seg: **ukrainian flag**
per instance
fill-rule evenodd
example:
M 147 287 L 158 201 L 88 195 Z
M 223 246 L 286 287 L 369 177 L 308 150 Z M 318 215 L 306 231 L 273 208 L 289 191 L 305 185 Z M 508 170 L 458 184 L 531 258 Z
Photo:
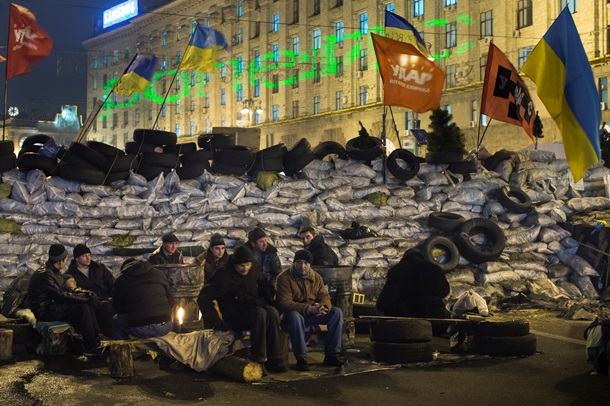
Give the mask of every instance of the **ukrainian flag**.
M 198 70 L 204 72 L 213 72 L 214 66 L 217 60 L 218 50 L 227 48 L 227 46 L 224 35 L 218 31 L 214 29 L 200 25 L 197 25 L 196 29 L 191 37 L 180 66 L 180 70 Z
M 124 73 L 118 81 L 114 89 L 114 92 L 120 95 L 129 96 L 134 92 L 140 92 L 144 90 L 152 78 L 156 68 L 157 58 L 154 56 L 147 56 L 136 54 Z
M 591 67 L 569 9 L 566 6 L 531 53 L 522 67 L 522 71 L 536 84 L 538 95 L 561 131 L 566 155 L 574 180 L 579 181 L 590 166 L 599 161 L 601 155 L 598 131 L 601 118 L 600 102 Z
M 405 42 L 414 45 L 424 56 L 430 60 L 434 60 L 434 58 L 427 49 L 426 45 L 418 31 L 408 22 L 402 17 L 387 10 L 385 10 L 385 31 L 386 37 L 402 42 Z

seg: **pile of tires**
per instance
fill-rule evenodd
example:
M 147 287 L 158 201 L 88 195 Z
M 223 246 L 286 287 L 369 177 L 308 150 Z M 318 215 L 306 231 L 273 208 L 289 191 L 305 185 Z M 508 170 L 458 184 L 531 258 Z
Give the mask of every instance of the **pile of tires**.
M 421 362 L 431 362 L 434 358 L 434 352 L 431 341 L 432 337 L 432 327 L 430 322 L 426 320 L 416 319 L 410 319 L 408 320 L 377 320 L 371 323 L 370 328 L 370 335 L 372 343 L 372 356 L 374 360 L 381 363 L 394 364 L 407 364 Z
M 318 160 L 324 160 L 330 157 L 331 158 L 348 159 L 346 148 L 337 142 L 333 141 L 325 141 L 318 144 L 313 150 Z
M 476 323 L 472 328 L 467 340 L 468 350 L 473 353 L 496 356 L 518 356 L 533 355 L 536 351 L 536 339 L 535 335 L 530 333 L 528 321 L 487 322 Z
M 532 206 L 532 201 L 530 197 L 521 189 L 515 186 L 505 186 L 500 189 L 497 195 L 498 201 L 508 210 L 515 213 L 521 214 L 529 212 Z
M 48 176 L 59 174 L 58 173 L 59 168 L 57 159 L 38 154 L 38 152 L 45 143 L 51 139 L 48 135 L 42 134 L 35 134 L 24 139 L 21 149 L 19 152 L 17 160 L 17 166 L 20 171 L 25 172 L 36 169 L 43 171 Z
M 370 318 L 366 318 L 362 316 L 383 316 L 383 313 L 377 309 L 375 304 L 359 304 L 353 303 L 353 313 L 355 326 L 355 330 L 356 334 L 370 334 L 370 327 L 374 319 Z
M 419 173 L 420 165 L 419 158 L 406 149 L 396 149 L 387 157 L 387 167 L 390 173 L 396 178 L 403 181 L 407 181 L 415 177 Z
M 236 145 L 225 148 L 214 150 L 211 168 L 212 173 L 226 175 L 231 175 L 240 176 L 245 175 L 247 170 L 253 165 L 255 153 L 252 148 L 246 146 Z
M 109 184 L 115 181 L 126 179 L 129 175 L 131 170 L 135 169 L 137 166 L 137 155 L 133 154 L 127 154 L 122 150 L 110 145 L 101 142 L 93 141 L 88 141 L 84 144 L 88 147 L 104 156 L 105 161 L 101 169 L 105 174 L 104 183 Z
M 103 184 L 106 178 L 106 174 L 102 169 L 107 159 L 100 153 L 81 143 L 74 142 L 67 148 L 61 147 L 57 155 L 60 160 L 59 174 L 62 178 L 88 184 L 97 185 Z
M 193 142 L 190 143 L 178 144 L 171 147 L 166 147 L 165 151 L 172 153 L 178 153 L 180 158 L 180 166 L 175 169 L 180 179 L 184 180 L 189 179 L 194 179 L 202 175 L 206 170 L 210 173 L 210 161 L 212 158 L 212 151 L 205 149 L 197 149 L 197 144 Z
M 17 167 L 17 158 L 14 152 L 14 145 L 12 141 L 0 141 L 0 173 L 6 172 L 11 170 Z
M 288 151 L 287 147 L 282 143 L 263 149 L 255 153 L 253 161 L 249 168 L 247 170 L 245 175 L 256 177 L 258 173 L 262 171 L 267 172 L 283 172 L 284 168 L 283 159 Z
M 128 154 L 134 154 L 138 156 L 135 172 L 141 175 L 148 180 L 152 180 L 162 173 L 166 175 L 170 173 L 172 169 L 179 167 L 180 163 L 180 157 L 178 152 L 165 152 L 166 148 L 177 145 L 177 137 L 176 133 L 167 131 L 144 129 L 135 129 L 133 135 L 133 142 L 126 143 L 125 150 Z
M 302 138 L 283 156 L 282 161 L 284 169 L 283 173 L 287 176 L 293 176 L 303 169 L 316 158 L 315 152 L 311 149 L 311 145 L 306 138 Z

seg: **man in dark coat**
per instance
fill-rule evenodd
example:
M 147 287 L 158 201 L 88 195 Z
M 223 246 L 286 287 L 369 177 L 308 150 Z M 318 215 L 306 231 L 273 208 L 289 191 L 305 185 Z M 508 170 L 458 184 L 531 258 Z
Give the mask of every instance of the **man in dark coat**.
M 334 251 L 329 245 L 325 243 L 321 235 L 316 235 L 316 231 L 313 227 L 307 226 L 300 229 L 299 231 L 299 235 L 303 243 L 305 249 L 311 252 L 313 256 L 312 266 L 337 266 L 339 262 L 337 254 Z
M 174 233 L 167 233 L 162 236 L 162 246 L 153 252 L 147 260 L 153 265 L 158 265 L 181 264 L 184 262 L 182 252 L 178 250 L 178 239 Z
M 85 290 L 93 292 L 97 296 L 98 302 L 95 308 L 97 319 L 103 334 L 108 337 L 112 337 L 112 333 L 111 320 L 114 313 L 110 299 L 112 295 L 115 279 L 110 270 L 104 265 L 96 262 L 91 259 L 91 251 L 85 244 L 79 244 L 74 247 L 73 254 L 74 258 L 71 262 L 66 273 L 74 278 L 78 287 Z
M 223 237 L 219 234 L 216 233 L 211 236 L 209 248 L 206 250 L 206 254 L 204 268 L 204 280 L 207 281 L 211 279 L 215 274 L 217 270 L 226 266 L 228 261 L 229 256 L 225 248 L 225 243 Z
M 279 312 L 272 306 L 273 300 L 273 288 L 265 278 L 262 273 L 260 265 L 253 257 L 251 252 L 246 246 L 239 246 L 229 258 L 228 266 L 218 271 L 214 277 L 203 286 L 198 298 L 198 304 L 203 315 L 211 319 L 210 323 L 214 329 L 231 330 L 238 334 L 244 331 L 251 331 L 251 359 L 261 364 L 265 371 L 278 372 L 284 372 L 286 368 L 281 348 Z M 214 309 L 214 301 L 217 301 L 222 318 Z
M 61 269 L 66 266 L 68 253 L 64 246 L 60 244 L 52 244 L 49 250 L 48 261 L 32 275 L 28 288 L 28 297 L 30 304 L 30 308 L 39 321 L 61 321 L 68 322 L 83 338 L 86 356 L 95 356 L 101 353 L 97 347 L 98 341 L 99 327 L 92 302 L 92 298 L 85 295 L 74 294 L 64 289 L 64 279 L 61 273 Z
M 248 233 L 248 243 L 253 253 L 254 257 L 262 267 L 262 271 L 266 279 L 274 286 L 277 277 L 282 271 L 281 264 L 277 253 L 277 249 L 267 241 L 267 234 L 260 228 L 255 228 Z
M 173 330 L 172 314 L 174 303 L 165 275 L 148 262 L 134 259 L 129 259 L 122 263 L 120 276 L 116 279 L 112 301 L 114 307 L 117 313 L 112 320 L 114 339 L 128 339 L 130 334 L 142 338 L 164 336 Z

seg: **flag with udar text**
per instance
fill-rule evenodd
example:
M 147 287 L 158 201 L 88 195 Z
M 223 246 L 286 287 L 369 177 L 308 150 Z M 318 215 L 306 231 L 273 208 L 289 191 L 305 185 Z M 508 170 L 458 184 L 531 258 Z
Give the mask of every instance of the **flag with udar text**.
M 379 68 L 384 87 L 384 106 L 402 106 L 419 113 L 435 110 L 439 108 L 445 77 L 445 72 L 421 54 L 413 45 L 377 35 L 371 34 Z

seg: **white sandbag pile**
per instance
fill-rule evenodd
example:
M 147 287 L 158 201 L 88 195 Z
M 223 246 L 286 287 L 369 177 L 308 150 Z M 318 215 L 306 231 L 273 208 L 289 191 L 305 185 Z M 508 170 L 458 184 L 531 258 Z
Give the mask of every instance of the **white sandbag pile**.
M 597 293 L 590 279 L 597 272 L 576 254 L 578 243 L 559 224 L 575 211 L 610 208 L 610 200 L 603 197 L 583 197 L 569 185 L 567 163 L 540 151 L 528 151 L 499 164 L 497 171 L 474 174 L 465 182 L 462 175 L 448 176 L 441 165 L 422 164 L 418 176 L 406 182 L 388 176 L 384 185 L 381 160 L 374 161 L 372 167 L 350 160 L 314 161 L 294 178 L 283 178 L 265 191 L 246 178 L 213 175 L 207 172 L 195 180 L 180 181 L 175 172 L 148 181 L 133 172 L 128 179 L 105 186 L 91 186 L 55 177 L 46 178 L 39 169 L 24 173 L 14 170 L 3 174 L 2 182 L 11 185 L 11 195 L 0 200 L 3 243 L 0 247 L 0 292 L 17 276 L 43 264 L 50 243 L 62 243 L 70 249 L 81 242 L 91 247 L 94 259 L 105 264 L 116 273 L 125 257 L 113 255 L 113 247 L 146 248 L 160 246 L 161 234 L 174 231 L 184 246 L 207 246 L 210 236 L 217 232 L 223 235 L 229 248 L 246 240 L 246 232 L 255 227 L 263 227 L 276 247 L 283 266 L 289 266 L 296 250 L 303 248 L 296 232 L 302 224 L 312 224 L 339 256 L 341 265 L 353 266 L 353 291 L 365 294 L 366 302 L 374 302 L 384 284 L 388 268 L 398 262 L 405 251 L 440 232 L 428 225 L 428 215 L 439 211 L 455 213 L 467 219 L 482 217 L 495 220 L 508 239 L 501 258 L 492 263 L 472 264 L 462 257 L 459 267 L 446 274 L 452 286 L 452 298 L 473 287 L 484 297 L 512 295 L 517 292 L 562 296 L 596 298 Z M 536 205 L 528 212 L 519 214 L 509 211 L 491 196 L 509 183 L 522 188 Z M 355 221 L 372 230 L 376 236 L 346 241 L 339 234 Z M 603 167 L 596 167 L 587 172 L 587 179 L 598 179 L 593 173 Z

